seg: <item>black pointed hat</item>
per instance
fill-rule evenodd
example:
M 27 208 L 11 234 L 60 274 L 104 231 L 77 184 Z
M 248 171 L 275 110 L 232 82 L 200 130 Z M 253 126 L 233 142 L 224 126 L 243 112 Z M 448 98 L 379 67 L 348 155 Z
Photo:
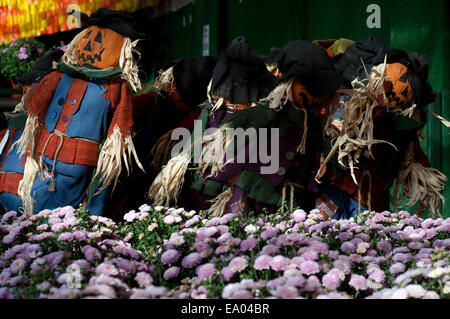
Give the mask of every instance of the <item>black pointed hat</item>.
M 112 30 L 126 37 L 133 39 L 143 38 L 144 35 L 136 31 L 136 20 L 131 14 L 121 10 L 114 10 L 106 8 L 99 8 L 88 17 L 85 13 L 81 13 L 81 19 L 82 25 L 87 27 L 92 26 L 97 26 L 103 28 L 107 28 Z
M 331 95 L 334 92 L 343 84 L 344 78 L 335 70 L 334 62 L 321 47 L 304 40 L 296 40 L 288 43 L 281 51 L 278 56 L 277 62 L 278 68 L 282 74 L 281 81 L 289 80 L 292 76 L 296 76 L 310 93 L 316 97 L 323 97 Z
M 219 57 L 215 68 L 213 72 L 211 92 L 212 95 L 222 97 L 235 103 L 256 102 L 265 97 L 275 88 L 278 83 L 278 79 L 268 71 L 266 66 L 262 60 L 248 47 L 247 39 L 243 37 L 239 37 L 234 39 L 230 46 L 221 53 Z
M 185 103 L 191 106 L 199 105 L 207 99 L 207 87 L 212 78 L 213 70 L 217 61 L 217 57 L 210 56 L 206 56 L 198 59 L 180 59 L 173 67 L 173 76 L 177 91 Z
M 348 48 L 343 55 L 342 54 L 335 63 L 336 68 L 347 81 L 346 86 L 351 87 L 351 83 L 356 77 L 363 81 L 367 76 L 364 68 L 364 64 L 369 74 L 372 68 L 372 67 L 384 62 L 384 59 L 388 49 L 383 39 L 378 36 L 373 36 L 364 41 L 357 42 Z
M 273 64 L 277 62 L 277 60 L 278 56 L 282 49 L 281 48 L 273 47 L 270 50 L 270 54 L 264 57 L 263 58 L 263 62 L 267 65 Z
M 53 71 L 53 61 L 58 62 L 61 58 L 65 51 L 58 49 L 51 49 L 44 55 L 36 60 L 32 68 L 32 71 L 21 76 L 17 81 L 20 86 L 27 85 L 31 85 L 40 81 L 45 76 Z

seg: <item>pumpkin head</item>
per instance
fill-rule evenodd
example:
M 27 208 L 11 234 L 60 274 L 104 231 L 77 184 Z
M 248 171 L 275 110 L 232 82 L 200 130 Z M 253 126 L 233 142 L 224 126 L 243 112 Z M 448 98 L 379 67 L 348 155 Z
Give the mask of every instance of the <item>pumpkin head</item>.
M 75 58 L 77 62 L 80 66 L 87 64 L 101 69 L 105 69 L 111 67 L 116 69 L 119 65 L 120 54 L 124 40 L 124 36 L 108 28 L 101 28 L 96 26 L 92 26 L 87 28 L 74 46 Z
M 327 99 L 329 97 L 325 97 L 319 98 L 315 97 L 309 93 L 305 87 L 300 81 L 300 80 L 296 78 L 293 83 L 292 86 L 292 97 L 295 105 L 300 108 L 310 108 L 315 105 L 319 105 Z
M 392 107 L 404 109 L 408 107 L 413 103 L 414 99 L 414 92 L 409 82 L 408 77 L 408 68 L 404 65 L 400 63 L 393 63 L 388 66 L 386 70 L 386 80 L 383 87 L 386 98 L 385 106 L 392 106 Z

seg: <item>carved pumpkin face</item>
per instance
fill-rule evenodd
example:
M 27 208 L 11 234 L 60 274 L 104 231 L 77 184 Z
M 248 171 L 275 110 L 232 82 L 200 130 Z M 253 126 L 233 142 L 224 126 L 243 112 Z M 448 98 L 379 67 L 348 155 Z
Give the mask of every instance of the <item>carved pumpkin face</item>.
M 83 34 L 74 46 L 75 57 L 77 62 L 80 66 L 87 64 L 94 66 L 100 69 L 105 69 L 110 67 L 115 68 L 119 67 L 119 62 L 122 45 L 123 45 L 124 37 L 118 33 L 110 29 L 104 28 L 100 28 L 96 26 L 91 26 L 85 30 Z
M 294 103 L 297 107 L 302 108 L 310 108 L 314 106 L 315 105 L 319 105 L 327 99 L 328 97 L 319 98 L 315 97 L 310 94 L 302 83 L 297 79 L 295 79 L 292 86 L 292 95 Z
M 393 63 L 388 66 L 386 70 L 386 74 L 387 82 L 386 80 L 383 87 L 386 97 L 386 106 L 392 106 L 392 107 L 404 109 L 412 105 L 414 98 L 414 92 L 408 80 L 408 71 L 407 67 L 402 64 L 398 63 Z

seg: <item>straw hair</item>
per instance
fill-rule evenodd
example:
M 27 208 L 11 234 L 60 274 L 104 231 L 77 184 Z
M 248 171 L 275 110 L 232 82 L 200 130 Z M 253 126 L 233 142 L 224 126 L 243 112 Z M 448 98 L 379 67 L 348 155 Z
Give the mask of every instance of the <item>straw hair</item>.
M 173 67 L 168 68 L 170 69 L 164 70 L 160 70 L 158 76 L 155 81 L 154 86 L 156 90 L 159 94 L 161 94 L 161 90 L 170 94 L 171 90 L 174 80 L 173 71 Z
M 222 97 L 215 96 L 211 94 L 212 84 L 212 78 L 208 85 L 207 90 L 207 97 L 209 102 L 212 106 L 212 110 L 210 110 L 214 113 L 215 112 L 223 106 L 225 102 L 225 99 Z
M 26 108 L 24 101 L 25 95 L 22 95 L 20 102 L 17 104 L 12 112 L 5 112 L 3 113 L 6 119 L 7 120 L 8 120 L 17 116 L 22 113 L 26 112 L 27 109 Z
M 385 80 L 385 72 L 388 65 L 385 58 L 384 63 L 372 68 L 372 72 L 368 75 L 366 70 L 367 78 L 367 85 L 356 79 L 352 82 L 354 90 L 338 90 L 337 93 L 347 93 L 352 94 L 351 98 L 341 106 L 343 115 L 343 127 L 340 136 L 334 139 L 331 151 L 321 165 L 316 175 L 316 181 L 320 183 L 319 176 L 322 171 L 334 154 L 338 151 L 338 162 L 345 167 L 343 160 L 347 159 L 353 181 L 358 184 L 354 173 L 355 165 L 359 163 L 359 158 L 366 148 L 372 157 L 371 149 L 372 145 L 379 143 L 387 143 L 397 150 L 394 144 L 381 140 L 375 140 L 373 137 L 373 131 L 374 127 L 373 120 L 373 111 L 378 105 L 377 100 L 379 96 L 384 96 L 383 84 Z
M 27 119 L 23 132 L 20 138 L 14 143 L 10 149 L 10 151 L 16 147 L 20 158 L 24 156 L 25 153 L 29 150 L 31 155 L 34 156 L 35 152 L 36 145 L 38 141 L 41 134 L 42 127 L 39 123 L 38 116 L 34 115 L 30 115 Z
M 98 194 L 111 184 L 113 183 L 113 191 L 115 188 L 119 177 L 122 171 L 122 159 L 125 164 L 127 172 L 129 175 L 132 165 L 131 160 L 132 156 L 140 169 L 144 171 L 143 167 L 139 160 L 130 134 L 123 138 L 117 125 L 113 128 L 113 132 L 105 141 L 100 153 L 97 165 L 96 176 L 100 174 L 100 179 L 99 183 L 102 185 L 96 193 Z
M 260 100 L 260 103 L 268 103 L 271 109 L 278 110 L 282 108 L 289 101 L 293 104 L 292 90 L 292 86 L 294 81 L 294 77 L 293 77 L 287 81 L 283 82 L 278 85 L 270 92 L 268 96 Z
M 42 169 L 39 165 L 38 161 L 31 156 L 26 157 L 26 162 L 25 164 L 23 177 L 21 181 L 19 182 L 18 193 L 19 198 L 22 200 L 23 206 L 23 212 L 25 216 L 29 216 L 33 215 L 34 209 L 35 201 L 31 194 L 31 191 L 35 181 Z
M 148 197 L 154 199 L 154 205 L 162 205 L 169 206 L 171 202 L 177 202 L 177 198 L 182 188 L 184 181 L 184 177 L 190 162 L 190 151 L 184 151 L 177 156 L 170 159 L 157 176 L 150 187 L 148 194 Z
M 171 157 L 171 151 L 174 146 L 177 142 L 176 140 L 172 140 L 171 136 L 173 131 L 174 130 L 170 130 L 158 139 L 151 151 L 151 155 L 153 155 L 152 164 L 153 167 L 159 169 L 169 161 Z
M 198 169 L 201 173 L 201 175 L 205 175 L 207 169 L 210 169 L 210 174 L 204 178 L 207 178 L 216 176 L 229 163 L 233 161 L 233 159 L 229 159 L 226 163 L 225 160 L 226 152 L 234 140 L 234 134 L 227 134 L 228 125 L 223 125 L 213 133 L 209 135 L 203 137 L 202 142 L 203 145 L 201 155 L 198 166 Z
M 206 212 L 206 214 L 212 217 L 219 217 L 223 216 L 230 201 L 233 195 L 233 192 L 232 187 L 229 187 L 215 198 L 212 200 L 207 201 L 213 204 L 211 206 Z
M 135 92 L 142 89 L 141 83 L 138 75 L 139 71 L 137 64 L 133 57 L 132 53 L 137 53 L 140 57 L 140 53 L 135 48 L 139 40 L 131 41 L 131 38 L 125 37 L 123 44 L 119 61 L 119 65 L 122 70 L 121 74 L 121 78 L 127 81 Z
M 422 215 L 427 207 L 429 210 L 429 217 L 434 218 L 443 216 L 441 214 L 440 200 L 445 204 L 445 199 L 441 193 L 445 187 L 447 181 L 447 177 L 437 169 L 430 167 L 424 167 L 414 159 L 414 148 L 413 143 L 410 143 L 396 180 L 393 194 L 394 196 L 394 207 L 401 208 L 410 207 L 419 202 L 418 210 L 414 213 Z M 399 207 L 398 202 L 398 193 L 401 186 L 401 191 L 400 200 L 410 199 L 404 206 Z

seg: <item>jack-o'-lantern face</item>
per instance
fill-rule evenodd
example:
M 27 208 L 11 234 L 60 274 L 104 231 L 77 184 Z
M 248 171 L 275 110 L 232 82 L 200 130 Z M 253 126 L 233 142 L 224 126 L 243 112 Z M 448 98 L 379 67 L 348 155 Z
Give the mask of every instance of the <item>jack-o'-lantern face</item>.
M 385 106 L 392 106 L 392 107 L 404 109 L 411 106 L 413 102 L 414 98 L 414 92 L 409 82 L 408 77 L 408 71 L 407 67 L 402 64 L 398 63 L 393 63 L 388 66 L 386 70 L 386 80 L 383 87 L 386 97 L 386 101 Z
M 83 34 L 74 46 L 75 57 L 77 62 L 80 66 L 87 64 L 94 66 L 100 69 L 105 69 L 110 67 L 115 68 L 119 67 L 119 62 L 122 45 L 125 37 L 110 29 L 104 28 L 100 28 L 96 26 L 91 26 L 85 30 Z
M 292 86 L 292 95 L 295 106 L 299 107 L 300 108 L 310 108 L 315 105 L 319 105 L 327 99 L 329 97 L 325 97 L 321 98 L 315 97 L 310 94 L 302 83 L 297 79 L 295 79 Z

